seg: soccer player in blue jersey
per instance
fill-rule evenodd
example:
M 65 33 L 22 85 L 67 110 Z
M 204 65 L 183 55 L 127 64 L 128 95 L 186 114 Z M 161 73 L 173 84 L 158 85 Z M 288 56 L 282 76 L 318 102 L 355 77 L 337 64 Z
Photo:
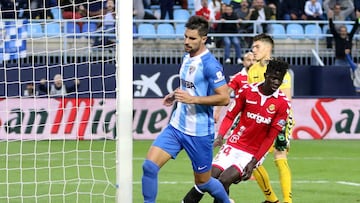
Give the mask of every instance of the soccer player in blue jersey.
M 205 46 L 209 25 L 207 20 L 199 16 L 191 16 L 185 26 L 186 28 L 184 35 L 184 48 L 186 53 L 183 59 L 179 74 L 180 78 L 180 86 L 173 92 L 165 96 L 163 102 L 164 106 L 171 106 L 176 102 L 177 106 L 172 115 L 169 124 L 158 136 L 150 148 L 143 164 L 142 191 L 145 203 L 155 203 L 158 190 L 158 175 L 160 168 L 164 165 L 171 159 L 175 159 L 179 152 L 184 149 L 188 155 L 192 163 L 195 184 L 197 189 L 202 192 L 207 192 L 220 202 L 229 203 L 229 198 L 222 184 L 216 179 L 211 177 L 211 168 L 213 153 L 212 144 L 215 132 L 213 114 L 213 106 L 227 105 L 230 100 L 227 90 L 228 89 L 221 65 Z

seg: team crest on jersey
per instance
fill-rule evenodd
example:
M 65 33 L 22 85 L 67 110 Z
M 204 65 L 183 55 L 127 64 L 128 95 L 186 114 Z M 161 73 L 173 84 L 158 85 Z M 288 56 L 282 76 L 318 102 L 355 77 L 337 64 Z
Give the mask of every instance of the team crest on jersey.
M 274 114 L 275 112 L 275 105 L 274 104 L 270 104 L 267 109 L 266 109 L 269 114 Z
M 189 74 L 191 74 L 195 71 L 196 67 L 192 65 L 190 65 L 189 72 Z

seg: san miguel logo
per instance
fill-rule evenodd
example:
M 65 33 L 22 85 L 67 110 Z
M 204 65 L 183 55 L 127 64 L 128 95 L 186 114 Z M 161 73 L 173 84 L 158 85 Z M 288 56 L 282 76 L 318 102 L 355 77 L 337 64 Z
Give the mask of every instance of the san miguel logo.
M 334 101 L 334 99 L 319 99 L 311 110 L 311 117 L 315 122 L 318 128 L 319 129 L 315 129 L 311 127 L 306 126 L 302 126 L 296 127 L 295 128 L 292 135 L 294 139 L 299 139 L 298 133 L 301 131 L 305 131 L 315 139 L 321 139 L 326 136 L 329 132 L 332 126 L 332 122 L 331 118 L 321 103 Z M 295 124 L 296 122 L 296 117 L 295 119 Z
M 311 99 L 308 100 L 304 99 L 295 100 L 294 112 L 296 112 L 295 118 L 295 126 L 292 135 L 293 139 L 302 139 L 306 138 L 317 139 L 360 139 L 360 120 L 359 101 L 355 99 L 334 99 L 330 98 L 328 99 L 319 99 L 315 100 Z
M 0 139 L 77 139 L 81 140 L 86 139 L 114 138 L 116 129 L 115 104 L 116 100 L 109 100 L 82 98 L 55 98 L 53 99 L 43 99 L 31 100 L 31 102 L 26 102 L 26 99 L 14 99 L 2 100 L 0 103 L 1 115 L 0 124 L 1 122 L 0 135 Z
M 122 116 L 116 118 L 116 98 L 110 98 L 103 99 L 97 98 L 56 98 L 20 99 L 16 98 L 12 99 L 0 99 L 0 136 L 0 140 L 30 140 L 67 139 L 71 140 L 108 139 L 114 139 L 116 136 L 116 119 L 121 120 Z M 162 104 L 162 99 L 155 99 L 134 99 L 133 104 L 133 135 L 134 139 L 154 139 L 158 134 L 168 123 L 173 108 L 165 108 Z

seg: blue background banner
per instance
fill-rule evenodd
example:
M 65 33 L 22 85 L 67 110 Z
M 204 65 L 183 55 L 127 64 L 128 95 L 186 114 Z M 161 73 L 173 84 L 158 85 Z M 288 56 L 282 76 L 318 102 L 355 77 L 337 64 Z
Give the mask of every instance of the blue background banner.
M 41 79 L 44 78 L 51 82 L 55 74 L 62 73 L 65 85 L 73 83 L 75 78 L 80 79 L 80 85 L 77 93 L 78 97 L 86 98 L 90 97 L 97 98 L 115 98 L 116 94 L 115 90 L 116 84 L 115 72 L 116 68 L 114 64 L 86 63 L 88 64 L 70 65 L 49 65 L 39 64 L 35 65 L 27 64 L 7 64 L 0 67 L 0 97 L 15 97 L 21 95 L 27 83 L 33 83 L 37 87 Z M 294 74 L 294 97 L 351 97 L 355 96 L 355 90 L 352 84 L 349 67 L 341 67 L 296 66 L 291 67 Z M 133 88 L 134 94 L 134 98 L 161 98 L 178 87 L 179 83 L 178 73 L 180 65 L 134 65 Z M 227 79 L 240 70 L 239 66 L 228 65 L 223 67 Z M 70 98 L 76 94 L 69 94 Z M 130 68 L 128 67 L 119 67 L 122 68 Z

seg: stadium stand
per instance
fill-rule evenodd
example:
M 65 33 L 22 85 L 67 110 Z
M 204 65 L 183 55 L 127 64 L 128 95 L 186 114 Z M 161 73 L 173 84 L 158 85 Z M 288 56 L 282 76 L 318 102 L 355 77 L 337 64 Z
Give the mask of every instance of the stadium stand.
M 333 62 L 334 49 L 327 49 L 325 37 L 332 35 L 325 32 L 328 28 L 326 21 L 311 22 L 312 25 L 322 25 L 322 31 L 318 36 L 319 41 L 310 36 L 308 28 L 304 29 L 309 22 L 307 21 L 296 21 L 296 28 L 289 29 L 294 25 L 294 21 L 268 21 L 265 23 L 270 23 L 273 28 L 271 32 L 276 42 L 276 46 L 274 52 L 274 56 L 282 56 L 287 58 L 294 65 L 314 65 L 313 55 L 311 50 L 315 49 L 319 56 L 323 61 L 325 65 L 331 65 Z M 182 40 L 184 31 L 184 23 L 187 21 L 167 20 L 134 20 L 133 35 L 134 33 L 134 53 L 135 63 L 142 63 L 150 60 L 143 57 L 159 58 L 158 63 L 169 63 L 172 59 L 176 59 L 176 64 L 183 51 L 183 45 L 177 40 Z M 28 54 L 48 51 L 52 57 L 61 57 L 54 52 L 59 49 L 60 44 L 64 47 L 82 47 L 83 53 L 88 53 L 87 49 L 91 48 L 92 44 L 87 43 L 82 38 L 90 33 L 93 40 L 97 36 L 101 36 L 102 32 L 95 32 L 95 28 L 96 20 L 87 25 L 84 23 L 82 34 L 77 25 L 64 20 L 59 25 L 57 20 L 46 20 L 46 24 L 41 20 L 33 20 L 27 24 L 27 34 L 28 38 L 27 49 Z M 158 25 L 169 22 L 172 26 L 170 33 L 174 32 L 173 37 L 169 39 L 162 34 L 163 30 L 157 29 Z M 359 61 L 360 35 L 356 34 L 354 38 L 353 53 L 355 63 Z M 211 49 L 217 57 L 222 61 L 223 55 L 223 47 L 219 46 Z M 239 33 L 239 37 L 252 37 L 256 33 Z M 209 36 L 217 38 L 219 33 L 209 33 Z M 351 27 L 352 22 L 346 21 L 344 22 L 337 22 L 346 24 Z M 49 36 L 47 45 L 45 46 L 44 42 L 45 36 Z M 36 57 L 42 60 L 47 56 L 37 55 Z M 97 52 L 92 49 L 91 55 L 97 56 Z M 64 58 L 70 55 L 67 51 L 62 57 Z M 243 23 L 247 23 L 251 25 L 253 21 L 243 21 Z M 114 52 L 106 54 L 111 58 Z M 250 50 L 245 47 L 242 51 L 245 52 Z M 76 38 L 70 39 L 76 34 Z M 284 35 L 284 27 L 286 36 Z M 87 55 L 84 60 L 89 57 Z M 74 60 L 69 58 L 66 60 Z M 318 28 L 316 33 L 319 33 Z M 62 33 L 66 34 L 59 36 Z M 59 61 L 59 58 L 54 61 Z M 190 15 L 189 11 L 186 12 Z
M 138 35 L 140 38 L 147 39 L 155 39 L 156 37 L 156 30 L 154 25 L 149 23 L 141 23 L 140 25 L 139 23 L 138 30 Z
M 0 61 L 7 60 L 13 60 L 26 57 L 27 51 L 27 44 L 26 42 L 28 37 L 27 26 L 28 21 L 27 20 L 23 20 L 1 22 L 0 27 L 1 33 L 1 37 L 0 39 L 4 39 L 5 40 L 0 40 Z
M 136 25 L 137 24 L 133 23 L 133 38 L 135 39 L 138 37 L 134 36 L 138 34 L 138 30 Z
M 27 25 L 28 29 L 29 37 L 33 38 L 37 38 L 45 36 L 44 35 L 43 29 L 41 24 L 39 23 L 30 23 Z
M 188 0 L 188 8 L 190 9 L 194 9 L 194 0 Z
M 176 38 L 175 33 L 175 31 L 173 25 L 169 23 L 161 23 L 157 25 L 157 33 L 156 33 L 159 38 L 167 39 L 171 39 Z
M 56 22 L 52 22 L 48 23 L 44 25 L 45 27 L 45 31 L 44 31 L 46 36 L 49 37 L 59 37 L 61 35 L 61 31 L 62 29 L 60 23 Z
M 66 36 L 69 37 L 78 37 L 81 36 L 77 34 L 81 33 L 80 28 L 80 27 L 77 23 L 70 21 L 68 21 L 64 24 L 66 25 L 64 29 L 64 33 L 66 33 Z
M 184 34 L 185 28 L 185 24 L 183 23 L 176 23 L 175 28 L 175 34 L 177 38 L 182 38 Z
M 285 29 L 283 25 L 282 24 L 278 24 L 274 23 L 275 24 L 271 24 L 271 29 L 270 33 L 273 37 L 275 39 L 285 39 L 287 38 Z
M 324 25 L 322 28 L 322 34 L 327 34 L 328 29 L 329 31 L 329 26 L 328 25 Z
M 347 24 L 346 27 L 348 32 L 352 32 L 351 31 L 353 27 L 353 25 L 349 24 Z
M 302 25 L 300 24 L 295 23 L 291 23 L 287 25 L 286 29 L 286 33 L 289 38 L 294 39 L 302 39 L 306 38 L 304 36 L 304 29 Z
M 95 22 L 84 22 L 83 27 L 82 33 L 86 34 L 87 35 L 96 31 L 97 29 L 97 23 Z
M 53 7 L 51 8 L 51 12 L 55 20 L 61 20 L 62 18 L 62 13 L 61 9 L 57 6 L 58 7 Z
M 181 21 L 185 21 L 191 16 L 188 10 L 184 9 L 178 9 L 174 10 L 174 20 Z
M 309 24 L 305 25 L 305 30 L 304 28 L 305 36 L 306 38 L 310 39 L 323 38 L 322 34 L 322 30 L 320 26 L 313 24 Z

